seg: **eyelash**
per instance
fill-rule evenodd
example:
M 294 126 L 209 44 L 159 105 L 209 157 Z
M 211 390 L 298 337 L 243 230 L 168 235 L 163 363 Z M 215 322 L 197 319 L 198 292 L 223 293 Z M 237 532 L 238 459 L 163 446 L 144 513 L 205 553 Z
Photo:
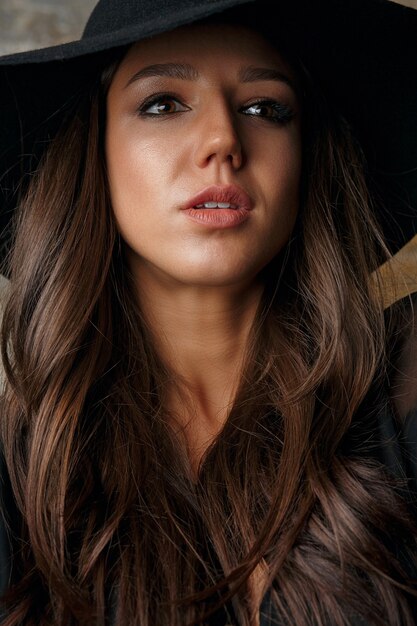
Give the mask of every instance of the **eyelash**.
M 239 113 L 254 106 L 269 106 L 277 113 L 277 117 L 269 116 L 254 115 L 247 113 L 242 114 L 254 117 L 258 117 L 276 124 L 284 125 L 290 122 L 295 115 L 291 108 L 281 103 L 271 99 L 259 99 L 239 109 Z M 183 111 L 175 111 L 172 113 L 151 113 L 147 112 L 147 109 L 164 100 L 173 100 L 181 104 L 182 104 L 179 98 L 173 94 L 165 93 L 155 94 L 143 102 L 137 111 L 138 115 L 145 117 L 164 117 L 178 113 L 185 112 Z

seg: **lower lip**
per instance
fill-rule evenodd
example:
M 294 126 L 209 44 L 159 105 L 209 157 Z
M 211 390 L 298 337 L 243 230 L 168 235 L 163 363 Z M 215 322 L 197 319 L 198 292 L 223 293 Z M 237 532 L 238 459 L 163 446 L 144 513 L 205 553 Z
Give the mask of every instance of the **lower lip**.
M 207 226 L 219 228 L 228 228 L 236 226 L 246 221 L 249 217 L 250 213 L 245 209 L 201 209 L 189 208 L 182 211 L 193 221 Z

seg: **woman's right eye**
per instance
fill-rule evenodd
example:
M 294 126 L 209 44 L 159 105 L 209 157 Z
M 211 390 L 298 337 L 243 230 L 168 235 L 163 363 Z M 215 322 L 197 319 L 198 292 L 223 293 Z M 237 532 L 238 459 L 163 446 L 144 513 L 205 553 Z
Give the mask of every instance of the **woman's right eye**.
M 175 97 L 168 94 L 163 94 L 154 96 L 143 103 L 138 110 L 138 114 L 146 116 L 160 116 L 189 110 Z

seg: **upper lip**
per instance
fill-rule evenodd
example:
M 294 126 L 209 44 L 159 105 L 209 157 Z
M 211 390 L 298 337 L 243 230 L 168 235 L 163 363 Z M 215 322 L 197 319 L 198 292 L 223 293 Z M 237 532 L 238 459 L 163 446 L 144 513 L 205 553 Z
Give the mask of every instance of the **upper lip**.
M 246 192 L 237 185 L 229 184 L 231 185 L 212 185 L 202 190 L 195 196 L 188 200 L 182 208 L 186 209 L 194 207 L 199 204 L 212 201 L 217 202 L 228 203 L 236 205 L 240 208 L 248 210 L 252 210 L 252 200 Z

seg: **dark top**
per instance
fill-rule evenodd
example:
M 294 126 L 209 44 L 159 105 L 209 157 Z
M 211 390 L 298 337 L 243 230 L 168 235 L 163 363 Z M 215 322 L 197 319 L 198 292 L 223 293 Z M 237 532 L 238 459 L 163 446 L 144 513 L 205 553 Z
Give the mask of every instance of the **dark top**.
M 355 450 L 355 456 L 368 456 L 380 461 L 393 476 L 402 479 L 409 478 L 409 488 L 404 494 L 412 510 L 417 514 L 417 407 L 409 413 L 403 422 L 396 419 L 390 403 L 385 397 L 378 401 L 379 408 L 374 413 L 371 420 L 373 428 L 372 439 L 368 437 L 370 444 L 365 447 L 352 445 Z M 262 603 L 260 613 L 260 626 L 284 626 L 267 593 Z M 233 626 L 238 624 L 230 604 L 225 609 L 214 616 L 207 626 Z M 402 565 L 409 576 L 417 581 L 417 568 L 407 559 L 407 555 L 400 553 L 398 557 Z M 348 617 L 350 626 L 367 626 L 367 622 L 359 616 L 352 615 Z M 415 622 L 417 626 L 417 598 L 412 608 Z M 358 433 L 353 435 L 357 440 Z

